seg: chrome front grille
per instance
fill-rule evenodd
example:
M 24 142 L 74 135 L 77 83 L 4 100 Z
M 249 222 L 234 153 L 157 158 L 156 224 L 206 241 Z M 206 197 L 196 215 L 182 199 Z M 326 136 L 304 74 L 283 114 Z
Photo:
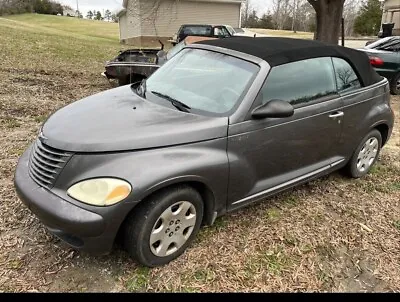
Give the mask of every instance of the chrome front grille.
M 49 189 L 53 187 L 57 178 L 59 174 L 66 164 L 72 155 L 72 153 L 62 151 L 48 146 L 44 144 L 38 139 L 33 145 L 33 147 L 30 158 L 29 167 L 29 173 L 33 180 L 41 186 Z

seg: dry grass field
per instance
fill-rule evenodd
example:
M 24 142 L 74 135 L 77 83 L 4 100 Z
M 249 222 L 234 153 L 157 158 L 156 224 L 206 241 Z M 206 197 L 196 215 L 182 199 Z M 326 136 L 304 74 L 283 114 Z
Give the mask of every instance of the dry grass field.
M 100 75 L 105 61 L 113 57 L 121 47 L 118 43 L 118 28 L 113 24 L 47 16 L 24 15 L 8 19 L 0 18 L 0 261 L 0 292 L 117 292 L 124 291 L 171 292 L 288 292 L 307 291 L 330 292 L 350 292 L 400 291 L 400 97 L 392 97 L 392 104 L 396 114 L 396 123 L 392 138 L 381 154 L 379 162 L 368 176 L 359 180 L 353 180 L 336 173 L 221 218 L 211 227 L 203 228 L 194 244 L 177 260 L 162 268 L 148 269 L 139 266 L 117 247 L 109 256 L 95 257 L 74 251 L 48 233 L 17 197 L 13 184 L 14 171 L 18 158 L 35 137 L 40 126 L 48 115 L 65 105 L 88 95 L 112 88 Z M 78 22 L 86 22 L 82 28 Z

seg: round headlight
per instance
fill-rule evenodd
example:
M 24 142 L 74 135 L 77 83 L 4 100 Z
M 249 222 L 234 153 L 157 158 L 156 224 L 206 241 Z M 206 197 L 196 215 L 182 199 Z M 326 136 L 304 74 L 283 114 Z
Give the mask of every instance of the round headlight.
M 99 178 L 97 179 L 92 179 L 83 181 L 76 184 L 72 186 L 68 189 L 67 194 L 71 197 L 84 203 L 97 206 L 108 206 L 113 205 L 125 199 L 130 193 L 132 189 L 130 184 L 127 182 L 119 179 L 109 178 Z

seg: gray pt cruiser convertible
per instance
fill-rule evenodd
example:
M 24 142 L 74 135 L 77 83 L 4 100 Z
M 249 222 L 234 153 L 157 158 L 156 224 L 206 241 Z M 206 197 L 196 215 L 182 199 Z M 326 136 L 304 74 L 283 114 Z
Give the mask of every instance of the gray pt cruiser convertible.
M 165 264 L 178 257 L 191 243 L 202 225 L 211 225 L 217 217 L 292 187 L 342 168 L 352 177 L 359 178 L 368 173 L 391 134 L 394 116 L 390 107 L 388 82 L 374 71 L 366 54 L 355 50 L 313 41 L 278 38 L 239 38 L 205 41 L 187 46 L 145 81 L 109 90 L 73 103 L 58 111 L 45 122 L 37 139 L 20 158 L 15 175 L 15 185 L 20 198 L 51 232 L 75 248 L 99 254 L 109 253 L 116 238 L 121 238 L 125 249 L 141 264 L 152 267 Z

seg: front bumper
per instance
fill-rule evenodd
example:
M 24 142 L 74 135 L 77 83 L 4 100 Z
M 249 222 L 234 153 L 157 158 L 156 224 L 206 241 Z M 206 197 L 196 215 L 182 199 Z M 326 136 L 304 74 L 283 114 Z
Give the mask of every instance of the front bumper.
M 59 197 L 50 191 L 36 184 L 29 175 L 29 161 L 30 147 L 22 156 L 19 161 L 16 169 L 14 181 L 15 187 L 18 195 L 22 201 L 41 221 L 47 228 L 52 233 L 74 248 L 86 251 L 92 254 L 106 254 L 111 251 L 119 225 L 117 226 L 108 223 L 104 217 L 98 214 L 79 207 Z

